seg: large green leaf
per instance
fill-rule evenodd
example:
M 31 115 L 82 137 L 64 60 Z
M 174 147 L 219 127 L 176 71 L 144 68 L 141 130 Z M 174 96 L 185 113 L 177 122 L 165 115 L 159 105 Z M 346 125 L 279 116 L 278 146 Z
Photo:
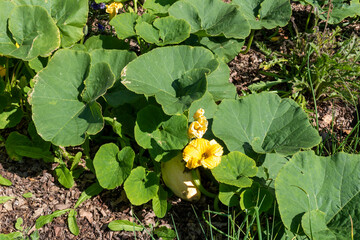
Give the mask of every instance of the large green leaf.
M 230 70 L 228 66 L 225 62 L 221 61 L 220 60 L 218 68 L 214 71 L 207 77 L 208 83 L 208 90 L 212 95 L 215 101 L 219 101 L 228 98 L 233 99 L 237 96 L 236 87 L 229 81 L 230 75 Z
M 143 6 L 149 13 L 156 14 L 167 14 L 168 12 L 169 7 L 175 2 L 178 0 L 146 0 Z
M 189 108 L 192 102 L 202 97 L 206 90 L 207 83 L 206 76 L 217 68 L 218 62 L 210 51 L 201 47 L 177 46 L 154 49 L 150 52 L 142 55 L 130 63 L 123 69 L 122 82 L 128 89 L 139 94 L 143 94 L 146 96 L 155 96 L 157 102 L 161 104 L 166 114 L 170 115 L 182 113 Z
M 129 44 L 124 41 L 112 36 L 106 35 L 94 35 L 89 38 L 85 41 L 84 45 L 87 49 L 89 52 L 96 49 L 117 49 L 122 50 L 129 49 Z
M 156 148 L 156 145 L 160 146 L 163 150 L 167 151 L 172 150 L 181 149 L 188 143 L 187 128 L 187 118 L 183 115 L 177 115 L 169 117 L 170 116 L 165 115 L 161 108 L 153 105 L 149 105 L 138 112 L 137 117 L 134 133 L 135 133 L 135 138 L 138 144 L 144 148 L 149 149 Z
M 159 176 L 154 172 L 149 172 L 147 173 L 144 167 L 139 166 L 131 171 L 130 176 L 126 180 L 124 184 L 124 188 L 127 196 L 130 201 L 133 205 L 141 205 L 147 202 L 157 196 L 157 194 L 159 187 Z
M 256 175 L 258 169 L 254 160 L 253 160 L 244 154 L 240 152 L 232 152 L 227 155 L 223 156 L 219 165 L 211 170 L 216 180 L 222 183 L 243 188 L 252 186 L 252 179 L 249 178 Z
M 86 24 L 87 20 L 88 10 L 88 0 L 12 0 L 18 5 L 41 6 L 49 13 L 55 22 L 60 31 L 61 45 L 63 47 L 68 47 L 80 40 L 83 35 L 83 29 Z
M 130 62 L 136 58 L 136 54 L 133 52 L 122 50 L 114 50 L 116 49 L 109 50 L 101 49 L 97 49 L 90 52 L 91 57 L 92 59 L 92 63 L 103 62 L 108 63 L 112 71 L 115 76 L 115 82 L 113 86 L 107 92 L 104 97 L 108 103 L 112 106 L 117 106 L 122 104 L 122 102 L 127 101 L 134 98 L 137 98 L 141 95 L 137 95 L 130 91 L 123 86 L 120 81 L 122 69 Z
M 206 37 L 204 37 L 200 40 L 200 44 L 208 48 L 221 59 L 225 62 L 227 63 L 234 59 L 234 57 L 238 55 L 241 50 L 241 49 L 244 44 L 244 40 L 242 39 L 228 39 L 224 37 L 214 37 L 210 38 Z
M 124 14 L 119 14 L 114 17 L 110 22 L 110 25 L 114 26 L 116 33 L 118 38 L 123 39 L 128 38 L 133 36 L 137 36 L 134 28 L 137 20 L 139 16 L 135 13 L 122 13 Z
M 191 26 L 191 32 L 203 36 L 224 36 L 228 38 L 245 39 L 250 33 L 250 25 L 240 10 L 233 5 L 227 4 L 220 0 L 180 0 L 173 4 L 169 9 L 169 14 L 177 18 L 186 20 Z
M 285 226 L 294 232 L 302 232 L 300 227 L 301 221 L 304 221 L 304 227 L 305 233 L 309 234 L 307 223 L 305 217 L 311 217 L 311 224 L 319 230 L 324 230 L 323 224 L 320 222 L 322 217 L 313 211 L 318 210 L 325 213 L 325 223 L 332 233 L 336 235 L 336 239 L 351 239 L 351 226 L 353 221 L 354 239 L 360 239 L 360 156 L 341 153 L 328 157 L 317 157 L 313 151 L 297 153 L 280 171 L 275 182 L 276 195 L 282 220 Z
M 86 24 L 88 15 L 88 0 L 52 0 L 51 9 L 51 15 L 60 31 L 61 35 L 61 46 L 66 47 L 70 46 L 80 40 L 83 36 L 83 29 Z
M 129 175 L 132 169 L 135 156 L 134 151 L 130 147 L 126 147 L 119 151 L 119 148 L 113 143 L 109 143 L 101 146 L 94 158 L 93 162 L 97 178 L 101 187 L 108 189 L 113 189 L 121 185 Z
M 278 26 L 282 27 L 286 25 L 290 19 L 292 13 L 291 8 L 290 0 L 233 0 L 232 3 L 239 6 L 241 10 L 242 9 L 245 16 L 249 22 L 252 29 L 258 29 L 265 28 L 270 29 L 274 28 Z
M 133 52 L 128 51 L 124 50 L 114 50 L 116 49 L 109 50 L 101 49 L 97 49 L 90 52 L 92 64 L 95 64 L 100 62 L 104 62 L 108 64 L 109 64 L 111 70 L 115 76 L 115 80 L 119 80 L 121 76 L 121 72 L 124 67 L 130 62 L 136 58 L 136 54 Z
M 0 54 L 20 58 L 24 60 L 30 60 L 39 56 L 47 56 L 60 46 L 60 33 L 54 21 L 45 8 L 38 6 L 25 5 L 15 6 L 7 1 L 2 1 L 0 4 L 1 13 L 0 46 Z
M 158 18 L 151 24 L 144 21 L 139 23 L 135 26 L 136 32 L 139 36 L 143 38 L 146 42 L 155 44 L 159 46 L 163 46 L 171 44 L 177 44 L 182 42 L 190 36 L 190 31 L 191 27 L 185 20 L 181 19 L 177 19 L 171 16 L 167 16 L 169 17 Z
M 114 74 L 112 73 L 108 64 L 103 62 L 91 64 L 91 59 L 89 54 L 84 52 L 68 50 L 60 50 L 52 58 L 45 69 L 39 72 L 34 78 L 36 82 L 33 90 L 29 97 L 29 101 L 32 106 L 34 122 L 40 136 L 47 141 L 51 141 L 53 144 L 66 146 L 73 145 L 78 145 L 84 142 L 86 134 L 95 134 L 101 130 L 104 124 L 101 112 L 101 107 L 95 100 L 106 92 L 114 83 Z
M 252 94 L 239 100 L 225 100 L 220 104 L 214 118 L 213 129 L 214 135 L 223 140 L 230 151 L 245 151 L 247 147 L 251 146 L 254 151 L 258 153 L 269 153 L 274 151 L 280 154 L 287 155 L 294 154 L 302 148 L 310 148 L 318 144 L 321 139 L 318 133 L 310 124 L 306 114 L 293 100 L 287 99 L 282 99 L 276 94 L 266 92 L 259 94 Z
M 325 213 L 319 210 L 313 210 L 309 212 L 308 212 L 303 215 L 301 223 L 305 233 L 313 240 L 337 240 L 336 235 L 327 228 L 326 223 L 325 217 Z

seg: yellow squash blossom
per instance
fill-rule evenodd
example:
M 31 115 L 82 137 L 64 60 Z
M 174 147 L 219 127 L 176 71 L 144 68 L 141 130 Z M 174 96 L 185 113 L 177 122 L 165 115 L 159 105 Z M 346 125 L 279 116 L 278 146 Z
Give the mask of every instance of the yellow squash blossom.
M 195 138 L 202 138 L 205 133 L 207 130 L 208 122 L 205 116 L 204 117 L 205 110 L 201 108 L 196 111 L 196 112 L 193 116 L 193 117 L 195 121 L 190 124 L 188 131 L 188 136 L 190 139 Z
M 110 20 L 119 12 L 117 11 L 123 7 L 123 4 L 121 3 L 114 2 L 109 5 L 106 5 L 106 12 L 110 14 L 109 15 Z
M 185 148 L 183 152 L 183 159 L 186 163 L 186 167 L 190 169 L 202 166 L 206 168 L 212 169 L 218 165 L 221 161 L 221 157 L 223 153 L 223 149 L 220 144 L 219 144 L 214 140 L 209 141 L 203 138 L 199 138 L 191 141 Z

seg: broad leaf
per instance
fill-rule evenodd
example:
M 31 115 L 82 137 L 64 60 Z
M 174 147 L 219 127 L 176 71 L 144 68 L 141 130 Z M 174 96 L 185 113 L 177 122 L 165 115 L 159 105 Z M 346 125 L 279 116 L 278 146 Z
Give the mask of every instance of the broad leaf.
M 61 47 L 68 47 L 72 45 L 78 41 L 83 37 L 83 29 L 86 24 L 88 16 L 88 0 L 53 0 L 51 6 L 51 15 L 60 31 L 61 43 Z
M 220 183 L 219 188 L 219 200 L 225 205 L 229 207 L 238 206 L 239 204 L 240 198 L 239 193 L 241 189 L 238 187 L 229 185 L 222 183 Z
M 324 223 L 332 233 L 336 235 L 336 239 L 351 239 L 351 226 L 353 221 L 354 239 L 360 239 L 360 225 L 356 223 L 360 221 L 359 203 L 360 199 L 360 159 L 359 155 L 352 155 L 343 153 L 339 153 L 329 157 L 317 157 L 313 151 L 297 153 L 280 171 L 275 182 L 276 195 L 282 220 L 285 226 L 292 231 L 301 233 L 301 221 L 304 221 L 305 233 L 309 233 L 306 223 L 306 213 L 313 219 L 311 224 L 318 227 L 314 229 L 323 230 Z M 323 212 L 325 223 L 320 222 L 322 217 L 317 213 L 311 212 L 317 210 Z
M 151 24 L 145 22 L 139 23 L 135 26 L 136 32 L 139 36 L 143 38 L 146 42 L 155 44 L 159 46 L 163 46 L 171 44 L 177 44 L 182 42 L 190 36 L 190 31 L 191 27 L 185 20 L 181 19 L 177 19 L 173 17 L 169 16 L 170 17 L 158 18 Z
M 47 56 L 60 46 L 60 33 L 54 21 L 45 8 L 38 6 L 25 5 L 15 6 L 7 1 L 2 1 L 0 4 L 1 17 L 0 42 L 0 54 L 20 58 L 24 60 L 30 60 L 39 56 Z
M 325 213 L 320 211 L 321 210 L 313 210 L 309 212 L 308 212 L 303 215 L 301 223 L 303 228 L 305 232 L 311 239 L 316 240 L 335 240 L 337 239 L 334 233 L 333 233 L 327 228 L 325 218 Z
M 113 231 L 141 231 L 145 228 L 141 226 L 127 220 L 114 220 L 108 224 L 109 229 Z
M 283 155 L 291 155 L 303 148 L 310 148 L 318 144 L 321 140 L 319 134 L 310 124 L 306 114 L 293 100 L 287 99 L 282 99 L 275 94 L 266 92 L 259 94 L 252 94 L 239 100 L 225 100 L 220 104 L 214 118 L 213 129 L 214 135 L 223 140 L 230 151 L 244 151 L 249 144 L 256 153 L 269 153 L 274 151 Z
M 230 70 L 228 66 L 225 62 L 221 61 L 220 61 L 218 66 L 216 70 L 211 73 L 207 78 L 208 82 L 208 90 L 212 95 L 214 100 L 216 101 L 220 101 L 224 99 L 234 99 L 237 95 L 236 88 L 233 83 L 232 84 L 229 80 L 230 76 Z
M 252 179 L 249 178 L 256 175 L 258 169 L 257 169 L 255 161 L 248 157 L 244 154 L 240 152 L 232 152 L 227 155 L 223 156 L 219 165 L 211 170 L 212 173 L 217 181 L 230 185 L 235 186 L 242 188 L 249 187 L 252 185 Z
M 173 4 L 169 9 L 169 14 L 177 18 L 186 20 L 191 26 L 191 33 L 208 36 L 224 36 L 228 38 L 244 39 L 250 34 L 250 25 L 240 10 L 233 5 L 227 4 L 220 0 L 199 0 L 195 1 L 189 0 L 180 0 Z
M 95 49 L 97 50 L 92 50 L 90 53 L 92 61 L 92 64 L 94 64 L 102 62 L 109 64 L 111 70 L 114 75 L 116 80 L 119 80 L 121 76 L 121 72 L 124 67 L 130 62 L 136 58 L 136 54 L 133 52 L 128 51 L 124 50 L 117 50 L 113 49 L 111 50 L 99 49 Z
M 289 160 L 285 157 L 275 153 L 268 153 L 264 156 L 264 160 L 261 166 L 267 175 L 267 178 L 264 180 L 268 180 L 271 181 L 270 186 L 274 187 L 275 180 L 280 170 L 288 161 Z
M 135 13 L 122 13 L 124 14 L 119 14 L 114 17 L 110 22 L 110 25 L 114 27 L 118 38 L 123 39 L 128 38 L 134 36 L 136 36 L 135 28 L 136 20 L 137 20 L 139 16 Z
M 91 58 L 93 64 L 103 62 L 109 64 L 111 70 L 115 77 L 115 82 L 113 86 L 108 90 L 104 97 L 108 103 L 112 106 L 116 106 L 120 105 L 122 101 L 130 101 L 131 98 L 139 98 L 139 96 L 125 88 L 120 82 L 121 74 L 122 69 L 130 62 L 136 58 L 136 54 L 133 52 L 122 50 L 114 50 L 97 49 L 90 52 Z
M 97 178 L 101 187 L 108 189 L 113 189 L 121 185 L 129 175 L 133 167 L 133 162 L 135 157 L 135 153 L 130 147 L 126 147 L 119 151 L 119 148 L 113 143 L 109 143 L 101 146 L 94 158 L 93 162 Z
M 250 210 L 250 213 L 254 214 L 254 207 L 258 207 L 259 214 L 266 211 L 270 209 L 273 204 L 274 198 L 270 191 L 266 188 L 259 185 L 261 184 L 254 182 L 251 187 L 246 189 L 241 193 L 240 198 L 240 206 L 243 210 L 248 209 L 246 210 Z
M 133 205 L 141 205 L 145 203 L 154 198 L 157 194 L 159 187 L 159 176 L 154 172 L 149 172 L 147 173 L 144 167 L 139 166 L 131 171 L 130 176 L 126 180 L 124 184 L 124 188 L 127 196 L 130 201 Z
M 161 108 L 153 105 L 149 105 L 138 112 L 137 117 L 136 123 L 134 131 L 136 140 L 138 144 L 144 148 L 148 149 L 152 149 L 156 148 L 156 145 L 160 146 L 163 150 L 167 151 L 172 150 L 181 149 L 188 143 L 187 128 L 187 118 L 183 115 L 177 115 L 169 117 L 170 116 L 165 115 Z
M 205 94 L 207 83 L 206 76 L 217 68 L 218 62 L 210 51 L 200 47 L 177 46 L 154 49 L 150 52 L 142 55 L 130 63 L 123 69 L 122 78 L 122 82 L 130 91 L 147 96 L 154 96 L 159 104 L 161 104 L 166 114 L 171 115 L 182 113 L 189 108 L 193 101 L 201 98 Z
M 117 49 L 121 50 L 129 49 L 129 44 L 124 41 L 112 36 L 106 35 L 94 35 L 89 38 L 85 41 L 84 45 L 90 53 L 92 50 L 99 49 Z
M 168 12 L 169 7 L 175 2 L 178 0 L 146 0 L 143 6 L 149 13 L 156 14 L 167 14 Z
M 103 62 L 95 64 L 91 64 L 90 54 L 84 52 L 68 50 L 59 50 L 52 58 L 46 68 L 35 76 L 35 85 L 32 93 L 30 94 L 29 101 L 32 106 L 34 122 L 40 136 L 47 141 L 51 141 L 53 144 L 65 146 L 82 144 L 85 140 L 86 134 L 96 134 L 101 130 L 104 124 L 100 106 L 95 100 L 104 94 L 109 87 L 114 83 L 114 76 L 108 64 Z
M 286 25 L 290 19 L 292 13 L 291 10 L 291 5 L 289 0 L 233 0 L 232 4 L 239 6 L 240 9 L 243 9 L 243 13 L 250 24 L 252 29 L 259 29 L 263 28 L 272 29 L 278 26 L 282 27 Z
M 230 62 L 236 56 L 240 53 L 241 49 L 244 44 L 244 40 L 242 39 L 228 39 L 224 37 L 204 37 L 200 40 L 200 44 L 206 47 L 212 51 L 215 55 L 226 63 Z

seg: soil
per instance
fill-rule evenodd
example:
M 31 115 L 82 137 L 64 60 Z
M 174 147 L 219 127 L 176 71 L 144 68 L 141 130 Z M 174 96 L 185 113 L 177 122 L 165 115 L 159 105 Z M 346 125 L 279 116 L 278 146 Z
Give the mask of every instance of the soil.
M 39 229 L 40 239 L 136 239 L 150 239 L 153 227 L 165 226 L 177 230 L 180 239 L 205 239 L 204 233 L 209 235 L 209 227 L 202 218 L 201 213 L 212 206 L 212 202 L 203 196 L 200 201 L 194 204 L 188 203 L 174 196 L 170 197 L 171 208 L 165 218 L 161 219 L 156 217 L 149 203 L 139 207 L 130 205 L 122 188 L 118 188 L 114 190 L 107 190 L 89 200 L 85 201 L 77 210 L 77 221 L 81 233 L 76 237 L 68 231 L 66 214 L 55 219 L 50 223 Z M 17 218 L 22 217 L 24 221 L 23 225 L 28 235 L 35 230 L 35 221 L 39 216 L 50 214 L 54 211 L 73 207 L 81 194 L 94 180 L 95 176 L 89 172 L 83 175 L 73 188 L 67 189 L 61 186 L 53 175 L 53 170 L 56 165 L 33 159 L 25 159 L 21 162 L 11 161 L 6 154 L 4 144 L 0 142 L 0 174 L 4 177 L 11 180 L 13 185 L 8 187 L 0 186 L 0 196 L 14 196 L 15 198 L 5 203 L 0 205 L 0 233 L 16 232 L 15 223 Z M 355 107 L 338 100 L 319 103 L 318 108 L 318 116 L 321 135 L 326 140 L 329 134 L 336 134 L 341 138 L 346 137 L 354 126 L 354 117 Z M 247 87 L 254 82 L 273 80 L 269 77 L 260 73 L 260 64 L 266 60 L 265 56 L 254 44 L 248 54 L 239 54 L 229 64 L 231 71 L 230 81 L 236 86 L 240 96 L 243 91 L 248 91 Z M 107 226 L 110 221 L 119 219 L 134 221 L 147 227 L 145 231 L 135 233 L 123 231 L 119 232 L 110 231 Z M 105 19 L 98 19 L 90 17 L 89 24 L 90 31 L 99 31 L 99 23 L 104 27 L 103 31 L 107 34 L 112 34 L 112 30 Z M 304 19 L 310 10 L 298 4 L 293 3 L 293 17 Z M 280 50 L 287 40 L 287 29 L 278 29 L 281 38 L 280 42 L 272 43 L 272 47 Z M 211 223 L 220 229 L 224 228 L 227 232 L 227 221 L 217 216 L 212 216 Z M 360 28 L 358 24 L 350 24 L 345 29 L 358 33 Z M 224 239 L 222 235 L 213 230 L 214 239 Z M 255 37 L 255 41 L 263 39 L 263 33 L 259 32 Z M 34 195 L 28 199 L 21 196 L 29 191 Z M 313 125 L 315 123 L 315 115 L 311 113 Z M 304 25 L 298 25 L 300 32 L 304 29 Z M 309 109 L 313 108 L 310 102 L 309 100 Z

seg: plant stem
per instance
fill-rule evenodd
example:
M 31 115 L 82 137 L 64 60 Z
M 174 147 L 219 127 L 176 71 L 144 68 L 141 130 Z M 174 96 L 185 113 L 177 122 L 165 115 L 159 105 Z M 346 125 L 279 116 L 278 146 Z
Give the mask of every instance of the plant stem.
M 216 198 L 217 196 L 216 194 L 208 192 L 202 185 L 199 177 L 197 173 L 196 169 L 192 169 L 194 170 L 191 170 L 192 175 L 195 186 L 205 195 L 212 198 Z
M 32 78 L 36 75 L 34 71 L 32 70 L 34 69 L 31 69 L 28 63 L 29 62 L 25 62 L 25 66 Z
M 310 66 L 310 55 L 312 54 L 313 50 L 309 49 L 307 55 L 307 69 L 309 81 L 312 92 L 313 100 L 314 101 L 315 115 L 317 131 L 319 132 L 319 127 L 318 114 L 317 109 L 316 98 L 315 94 L 311 77 Z M 319 144 L 317 147 L 317 154 L 319 154 Z
M 305 27 L 305 32 L 308 32 L 308 27 L 310 20 L 313 8 L 313 6 L 311 6 L 311 9 L 308 15 Z
M 138 10 L 137 5 L 137 0 L 134 0 L 134 10 L 137 15 Z
M 242 54 L 247 54 L 250 49 L 254 36 L 255 30 L 253 29 L 251 30 L 250 39 L 248 41 L 247 46 L 245 50 L 240 52 Z
M 260 222 L 259 211 L 259 207 L 255 207 L 255 211 L 256 217 L 257 226 L 258 236 L 259 234 L 258 239 L 261 240 L 262 240 L 261 226 Z
M 6 89 L 9 93 L 11 90 L 11 86 L 9 78 L 9 60 L 10 59 L 6 58 L 5 69 L 6 69 L 5 78 L 6 85 Z

